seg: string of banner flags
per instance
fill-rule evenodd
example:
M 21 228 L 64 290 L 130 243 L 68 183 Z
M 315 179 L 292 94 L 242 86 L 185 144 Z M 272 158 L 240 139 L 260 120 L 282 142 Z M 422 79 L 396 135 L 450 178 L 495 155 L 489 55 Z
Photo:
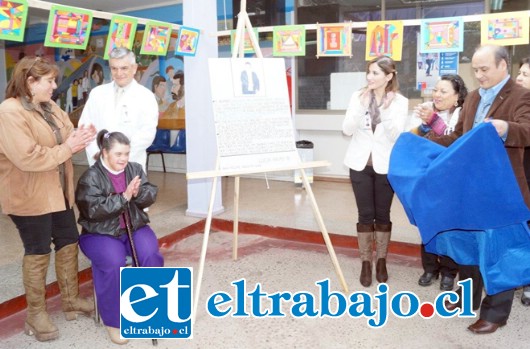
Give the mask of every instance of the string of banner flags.
M 93 13 L 89 10 L 60 5 L 51 5 L 44 45 L 51 47 L 79 49 L 86 49 L 92 26 Z M 522 45 L 529 44 L 529 11 L 512 12 L 480 15 L 481 29 L 481 44 L 512 45 Z M 448 17 L 442 18 L 420 20 L 420 53 L 462 52 L 464 43 L 464 17 Z M 366 50 L 365 57 L 367 61 L 381 55 L 386 55 L 399 62 L 402 55 L 404 21 L 394 20 L 390 21 L 366 21 Z M 352 22 L 339 23 L 316 24 L 317 57 L 352 56 Z M 0 39 L 22 42 L 28 13 L 28 0 L 1 0 L 0 9 Z M 306 25 L 285 25 L 272 27 L 273 37 L 273 56 L 306 56 Z M 140 54 L 149 55 L 166 56 L 174 24 L 151 20 L 148 20 L 145 26 Z M 107 59 L 110 51 L 116 47 L 132 48 L 138 20 L 133 17 L 113 15 L 110 22 L 104 58 Z M 199 43 L 200 29 L 179 25 L 175 55 L 188 56 L 195 56 Z M 255 52 L 248 33 L 245 33 L 244 53 L 250 54 Z M 235 29 L 231 33 L 231 42 L 234 43 Z M 254 32 L 258 38 L 258 29 L 254 27 Z

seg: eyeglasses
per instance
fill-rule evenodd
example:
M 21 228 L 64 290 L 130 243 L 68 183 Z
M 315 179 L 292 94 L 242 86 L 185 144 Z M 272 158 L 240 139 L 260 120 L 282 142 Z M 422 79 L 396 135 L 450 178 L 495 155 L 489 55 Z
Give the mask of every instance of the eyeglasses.
M 37 62 L 42 60 L 41 57 L 37 56 L 34 60 L 30 66 L 27 70 L 25 74 L 25 79 L 27 79 L 29 74 L 29 73 L 33 67 L 34 67 Z

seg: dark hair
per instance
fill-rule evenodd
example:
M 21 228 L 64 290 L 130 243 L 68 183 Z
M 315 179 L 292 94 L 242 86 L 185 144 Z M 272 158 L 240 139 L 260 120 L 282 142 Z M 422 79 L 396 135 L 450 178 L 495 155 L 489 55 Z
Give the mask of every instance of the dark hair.
M 98 63 L 93 63 L 90 75 L 91 78 L 95 71 L 97 73 L 99 77 L 99 82 L 98 80 L 97 85 L 99 85 L 103 84 L 104 78 L 104 74 L 102 66 Z
M 183 98 L 184 96 L 184 73 L 182 70 L 178 70 L 174 75 L 173 78 L 174 80 L 177 79 L 180 81 L 180 85 L 181 87 L 178 92 L 178 94 L 174 97 L 172 98 L 175 100 L 179 100 Z
M 59 70 L 57 66 L 46 59 L 41 57 L 23 57 L 16 65 L 13 71 L 12 76 L 6 87 L 6 98 L 26 97 L 30 102 L 32 99 L 32 94 L 27 80 L 31 77 L 38 82 L 45 75 L 52 74 L 54 78 L 58 76 Z
M 394 61 L 390 57 L 386 56 L 378 56 L 367 63 L 366 68 L 366 73 L 370 72 L 369 71 L 369 67 L 374 63 L 378 65 L 381 69 L 385 75 L 393 74 L 392 78 L 386 86 L 385 91 L 386 93 L 391 92 L 397 92 L 399 89 L 399 83 L 397 79 L 397 74 L 396 65 Z
M 152 92 L 155 92 L 155 88 L 162 82 L 166 82 L 166 79 L 163 77 L 159 75 L 158 75 L 154 77 L 152 83 Z
M 108 132 L 105 128 L 104 130 L 99 131 L 96 138 L 97 139 L 97 143 L 100 153 L 96 154 L 96 158 L 101 156 L 103 150 L 110 151 L 116 143 L 126 145 L 130 145 L 130 139 L 121 132 Z
M 520 69 L 524 64 L 528 64 L 530 67 L 530 57 L 525 57 L 520 60 L 519 67 Z
M 455 74 L 447 74 L 441 76 L 441 80 L 445 80 L 450 82 L 455 92 L 458 94 L 457 107 L 461 107 L 463 104 L 468 92 L 465 83 L 461 77 L 459 75 Z

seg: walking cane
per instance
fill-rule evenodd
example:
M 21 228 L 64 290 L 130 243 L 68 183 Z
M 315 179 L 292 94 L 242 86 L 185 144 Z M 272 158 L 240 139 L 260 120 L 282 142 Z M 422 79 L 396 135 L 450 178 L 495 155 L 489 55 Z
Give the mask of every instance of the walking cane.
M 129 202 L 127 202 L 125 211 L 123 214 L 124 219 L 127 233 L 130 244 L 132 254 L 133 266 L 134 267 L 140 267 L 138 259 L 135 246 L 133 239 L 133 234 L 132 227 L 130 223 L 130 217 Z M 152 339 L 152 345 L 157 347 L 158 343 L 157 339 Z

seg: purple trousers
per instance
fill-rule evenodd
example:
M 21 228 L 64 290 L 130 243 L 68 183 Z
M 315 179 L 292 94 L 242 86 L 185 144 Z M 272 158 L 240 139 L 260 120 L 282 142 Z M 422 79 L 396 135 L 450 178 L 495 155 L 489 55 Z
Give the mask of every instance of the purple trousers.
M 82 234 L 79 240 L 79 244 L 82 251 L 91 261 L 92 265 L 93 280 L 97 299 L 97 304 L 103 323 L 107 326 L 118 328 L 120 327 L 120 267 L 126 267 L 126 255 L 132 255 L 129 240 L 126 233 L 117 238 L 109 235 L 99 234 Z M 147 225 L 133 232 L 133 238 L 140 266 L 145 267 L 163 267 L 164 261 L 162 256 L 159 251 L 157 238 L 151 228 Z

